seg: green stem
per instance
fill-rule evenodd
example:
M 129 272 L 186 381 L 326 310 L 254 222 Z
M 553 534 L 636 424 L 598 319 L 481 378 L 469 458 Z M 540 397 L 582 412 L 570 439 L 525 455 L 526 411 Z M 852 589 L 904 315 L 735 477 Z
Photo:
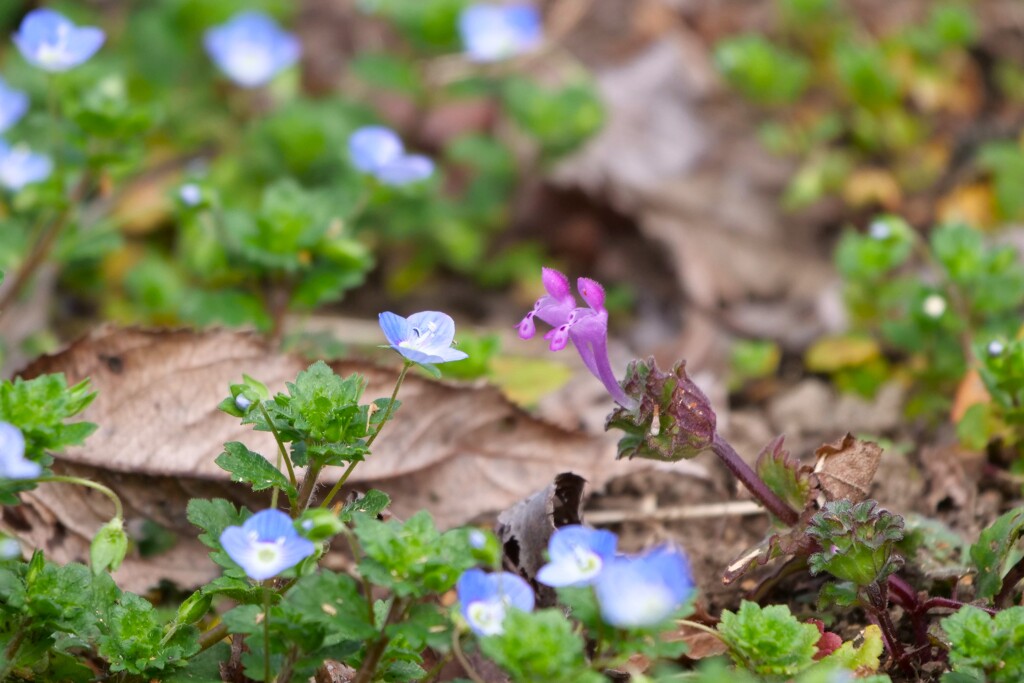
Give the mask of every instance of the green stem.
M 293 518 L 297 518 L 308 507 L 314 491 L 319 475 L 323 468 L 323 464 L 315 464 L 311 463 L 307 469 L 300 489 L 297 498 L 297 503 L 293 509 Z
M 278 446 L 279 451 L 279 455 L 285 463 L 287 470 L 290 483 L 294 486 L 298 485 L 292 463 L 281 438 L 271 417 L 261 401 L 259 407 Z
M 264 641 L 263 645 L 264 653 L 264 682 L 271 683 L 270 631 L 270 590 L 265 582 L 262 587 L 263 589 L 263 600 L 264 610 L 263 629 Z
M 201 634 L 199 639 L 200 647 L 200 652 L 204 651 L 222 641 L 228 634 L 228 628 L 226 623 L 220 621 L 220 623 Z
M 376 429 L 366 442 L 366 447 L 369 448 L 381 432 L 393 411 L 399 391 L 409 370 L 415 364 L 406 360 L 400 373 L 384 414 Z M 332 488 L 319 507 L 327 508 L 333 499 L 345 484 L 355 468 L 359 461 L 354 459 L 348 466 L 337 483 Z
M 15 636 L 10 642 L 4 652 L 5 665 L 0 670 L 0 681 L 7 680 L 7 677 L 13 667 L 16 655 L 26 635 L 29 625 L 31 621 L 31 617 L 25 617 L 18 626 Z
M 401 621 L 404 617 L 408 607 L 412 603 L 404 601 L 400 598 L 394 598 L 380 631 L 380 635 L 368 648 L 359 671 L 352 683 L 370 683 L 373 679 L 382 657 L 390 640 L 386 632 L 387 625 Z
M 38 477 L 30 480 L 39 483 L 62 483 L 75 484 L 94 489 L 102 493 L 112 501 L 115 507 L 115 519 L 124 520 L 122 503 L 116 493 L 106 486 L 90 480 L 72 476 L 56 475 Z
M 458 630 L 453 630 L 452 647 L 452 651 L 467 676 L 475 683 L 486 683 L 482 677 L 477 673 L 475 669 L 464 654 L 462 650 Z

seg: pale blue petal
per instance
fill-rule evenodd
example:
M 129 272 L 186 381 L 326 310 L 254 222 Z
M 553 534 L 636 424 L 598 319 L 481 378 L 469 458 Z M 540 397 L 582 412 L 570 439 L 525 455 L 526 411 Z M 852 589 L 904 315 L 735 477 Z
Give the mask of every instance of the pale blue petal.
M 518 575 L 508 572 L 497 572 L 489 575 L 494 593 L 497 597 L 513 607 L 528 613 L 534 609 L 535 601 L 534 593 L 527 582 Z
M 71 38 L 68 42 L 66 54 L 68 67 L 75 66 L 83 63 L 92 57 L 102 46 L 105 40 L 105 33 L 97 27 L 81 27 L 74 30 Z
M 454 348 L 449 347 L 447 348 L 433 350 L 435 360 L 429 361 L 432 363 L 442 363 L 463 360 L 469 357 L 467 353 Z
M 25 451 L 25 440 L 22 431 L 17 427 L 7 422 L 0 422 L 0 462 L 11 460 L 23 459 Z
M 286 514 L 276 509 L 268 509 L 256 513 L 243 524 L 243 530 L 248 533 L 255 531 L 259 540 L 264 541 L 274 541 L 280 538 L 290 539 L 299 535 L 294 527 L 292 519 Z
M 382 126 L 366 126 L 357 130 L 349 137 L 348 144 L 350 157 L 354 166 L 359 170 L 366 173 L 377 173 L 380 168 L 403 156 L 404 148 L 402 141 L 394 131 Z
M 536 575 L 536 580 L 545 585 L 553 587 L 562 587 L 578 585 L 588 585 L 594 577 L 584 576 L 575 562 L 557 562 L 553 561 L 539 568 Z
M 418 329 L 420 336 L 430 334 L 430 345 L 424 349 L 435 354 L 437 350 L 450 347 L 454 337 L 455 327 L 454 320 L 447 314 L 437 311 L 423 311 L 409 316 L 408 321 L 410 331 L 414 336 Z
M 574 558 L 574 548 L 583 548 L 595 554 L 603 560 L 611 559 L 615 554 L 617 543 L 617 537 L 613 532 L 591 528 L 580 525 L 568 525 L 558 529 L 553 533 L 549 542 L 549 555 L 552 562 L 557 562 L 567 558 Z
M 467 606 L 474 602 L 487 599 L 491 596 L 492 586 L 487 574 L 480 569 L 474 568 L 464 572 L 456 583 L 456 590 L 464 617 Z
M 282 70 L 294 64 L 301 54 L 301 44 L 295 36 L 285 31 L 269 16 L 257 11 L 246 11 L 237 14 L 224 24 L 209 29 L 205 32 L 203 40 L 204 48 L 219 69 L 239 86 L 253 88 L 265 85 Z
M 379 314 L 379 323 L 389 344 L 396 347 L 401 342 L 406 340 L 409 335 L 409 325 L 406 319 L 398 315 L 391 312 L 384 312 Z
M 376 177 L 384 184 L 395 186 L 399 186 L 423 181 L 433 175 L 435 168 L 434 162 L 430 158 L 420 155 L 404 155 L 382 165 L 376 170 Z
M 4 81 L 0 78 L 0 132 L 5 131 L 18 122 L 28 110 L 30 102 L 27 93 L 9 87 Z
M 241 526 L 229 526 L 223 530 L 219 539 L 220 544 L 231 559 L 237 563 L 241 564 L 240 559 L 245 559 L 252 546 L 252 542 L 247 532 Z

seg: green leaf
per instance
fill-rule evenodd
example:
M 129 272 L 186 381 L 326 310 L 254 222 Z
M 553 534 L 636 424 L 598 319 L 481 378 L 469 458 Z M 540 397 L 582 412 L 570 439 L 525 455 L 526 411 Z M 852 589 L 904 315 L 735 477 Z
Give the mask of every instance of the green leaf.
M 1024 507 L 1018 507 L 1000 516 L 987 528 L 982 531 L 976 543 L 971 546 L 969 555 L 977 570 L 976 587 L 976 597 L 989 600 L 1001 591 L 1003 577 L 1010 567 L 1021 559 L 1021 553 L 1015 546 L 1024 534 Z
M 360 497 L 345 504 L 339 514 L 339 518 L 344 522 L 349 522 L 358 514 L 364 514 L 370 517 L 377 517 L 390 505 L 391 499 L 386 493 L 375 489 L 370 489 Z
M 273 487 L 277 487 L 284 490 L 289 499 L 294 499 L 297 494 L 296 488 L 292 485 L 281 471 L 267 460 L 264 456 L 249 449 L 243 444 L 239 442 L 232 442 L 224 444 L 225 451 L 215 459 L 215 463 L 231 475 L 231 481 L 247 483 L 252 486 L 253 491 L 260 491 Z
M 763 608 L 752 602 L 743 601 L 738 612 L 723 611 L 718 629 L 729 648 L 729 654 L 738 666 L 761 675 L 784 676 L 793 676 L 808 668 L 813 664 L 820 635 L 816 626 L 799 622 L 790 612 L 786 605 L 773 605 Z
M 191 499 L 187 505 L 186 514 L 189 521 L 203 531 L 198 537 L 202 543 L 213 550 L 209 556 L 219 565 L 226 568 L 234 569 L 238 566 L 221 548 L 219 539 L 224 530 L 230 526 L 241 526 L 251 513 L 244 509 L 239 510 L 231 503 L 224 499 Z
M 810 490 L 810 471 L 801 467 L 799 461 L 790 457 L 789 452 L 783 448 L 783 436 L 774 439 L 762 449 L 756 462 L 756 472 L 768 487 L 791 507 L 798 511 L 803 511 L 809 502 Z
M 525 78 L 518 77 L 508 80 L 502 92 L 502 97 L 510 117 L 527 133 L 535 138 L 547 154 L 556 156 L 565 154 L 576 148 L 600 129 L 604 122 L 605 114 L 601 101 L 593 85 L 588 82 L 571 83 L 559 89 L 549 89 Z
M 817 541 L 822 550 L 809 555 L 808 564 L 813 575 L 826 570 L 841 580 L 850 581 L 859 586 L 866 586 L 883 580 L 902 566 L 903 558 L 895 553 L 895 544 L 903 538 L 903 518 L 877 506 L 878 502 L 870 499 L 854 504 L 845 498 L 827 503 L 811 520 L 806 533 Z
M 283 603 L 295 612 L 303 623 L 314 624 L 326 631 L 332 639 L 362 641 L 372 637 L 378 632 L 368 618 L 369 608 L 359 583 L 348 575 L 335 573 L 328 570 L 322 570 L 316 574 L 301 578 L 289 591 Z
M 407 94 L 416 94 L 421 88 L 415 66 L 411 63 L 403 60 L 393 54 L 383 53 L 369 53 L 365 52 L 358 54 L 348 65 L 361 80 L 375 88 L 393 90 Z

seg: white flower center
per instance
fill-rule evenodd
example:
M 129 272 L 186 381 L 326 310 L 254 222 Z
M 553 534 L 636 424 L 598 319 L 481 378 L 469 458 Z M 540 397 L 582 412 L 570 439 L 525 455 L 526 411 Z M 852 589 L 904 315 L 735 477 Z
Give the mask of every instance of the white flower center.
M 414 349 L 421 349 L 433 346 L 438 327 L 436 323 L 431 321 L 426 323 L 424 327 L 415 327 L 411 329 L 412 334 L 411 338 L 404 340 L 399 343 L 399 347 Z
M 477 601 L 470 604 L 467 609 L 467 617 L 471 624 L 480 632 L 486 635 L 497 635 L 503 632 L 502 623 L 505 617 L 506 607 L 505 600 L 490 600 L 488 601 Z
M 38 46 L 37 59 L 44 65 L 50 67 L 59 67 L 64 65 L 67 59 L 67 46 L 70 30 L 70 26 L 61 23 L 57 28 L 57 35 L 55 41 L 42 43 Z
M 937 294 L 932 294 L 925 298 L 922 305 L 922 309 L 925 315 L 934 319 L 942 316 L 946 310 L 947 304 L 946 299 Z
M 601 571 L 603 564 L 602 559 L 594 552 L 584 547 L 573 546 L 573 558 L 581 578 L 590 578 L 597 575 Z

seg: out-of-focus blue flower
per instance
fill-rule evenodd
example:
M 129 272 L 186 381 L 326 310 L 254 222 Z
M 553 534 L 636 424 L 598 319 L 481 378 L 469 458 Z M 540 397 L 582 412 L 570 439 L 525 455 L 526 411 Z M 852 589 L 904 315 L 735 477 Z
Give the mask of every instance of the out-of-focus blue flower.
M 478 529 L 470 529 L 468 536 L 468 541 L 471 547 L 478 550 L 484 548 L 487 542 L 487 537 L 483 532 Z
M 29 479 L 39 476 L 43 468 L 37 463 L 25 458 L 25 439 L 20 429 L 10 423 L 0 421 L 0 479 Z
M 8 560 L 21 557 L 22 552 L 20 545 L 17 540 L 11 537 L 4 536 L 0 536 L 0 560 Z
M 461 576 L 457 583 L 456 588 L 463 616 L 473 631 L 484 636 L 497 635 L 503 633 L 503 622 L 508 609 L 514 608 L 527 612 L 534 610 L 535 598 L 529 585 L 520 577 L 509 572 L 499 572 L 488 574 L 479 569 L 469 569 Z
M 0 139 L 0 185 L 10 190 L 17 191 L 27 185 L 45 180 L 51 174 L 53 167 L 52 161 L 48 156 L 32 152 L 29 148 L 23 145 L 19 145 L 12 147 Z
M 469 355 L 451 347 L 454 337 L 454 320 L 449 316 L 441 312 L 433 311 L 423 311 L 404 318 L 391 312 L 386 312 L 379 314 L 380 325 L 390 346 L 410 361 L 423 364 L 434 364 L 466 359 Z
M 4 80 L 0 78 L 0 132 L 4 132 L 18 122 L 28 110 L 30 100 L 26 93 L 9 87 Z
M 193 207 L 197 206 L 202 200 L 202 191 L 198 184 L 194 183 L 186 183 L 179 188 L 178 193 L 179 198 L 186 206 Z
M 350 157 L 354 166 L 361 172 L 373 175 L 381 182 L 388 185 L 403 185 L 420 181 L 430 177 L 434 171 L 434 162 L 426 156 L 406 153 L 402 141 L 394 131 L 382 126 L 366 126 L 355 131 L 350 137 L 348 143 Z
M 579 525 L 569 525 L 557 529 L 552 535 L 549 542 L 549 563 L 541 567 L 536 576 L 538 582 L 554 587 L 581 586 L 592 584 L 605 565 L 615 557 L 617 536 L 610 531 L 593 529 Z
M 459 30 L 466 53 L 472 61 L 489 62 L 516 56 L 536 49 L 542 41 L 543 35 L 541 18 L 536 8 L 527 4 L 502 5 L 476 4 L 463 10 L 459 18 Z
M 277 74 L 297 61 L 301 53 L 301 44 L 295 36 L 281 29 L 273 19 L 263 13 L 255 11 L 245 11 L 237 14 L 224 24 L 208 29 L 204 36 L 205 49 L 220 70 L 240 87 L 253 88 L 265 85 Z
M 88 26 L 78 27 L 63 15 L 53 10 L 45 9 L 37 9 L 28 13 L 24 18 L 18 30 L 13 36 L 13 41 L 25 59 L 33 65 L 50 72 L 64 72 L 85 62 L 97 52 L 104 42 L 105 34 L 100 28 Z
M 295 565 L 315 552 L 315 545 L 298 534 L 290 517 L 277 509 L 268 509 L 254 514 L 241 526 L 229 526 L 221 533 L 220 542 L 225 551 L 252 579 L 261 580 L 268 579 Z
M 672 546 L 662 546 L 642 555 L 634 557 L 618 557 L 608 562 L 598 576 L 594 586 L 602 617 L 605 622 L 613 626 L 623 628 L 634 628 L 655 625 L 667 618 L 686 601 L 695 588 L 687 560 L 680 550 Z

